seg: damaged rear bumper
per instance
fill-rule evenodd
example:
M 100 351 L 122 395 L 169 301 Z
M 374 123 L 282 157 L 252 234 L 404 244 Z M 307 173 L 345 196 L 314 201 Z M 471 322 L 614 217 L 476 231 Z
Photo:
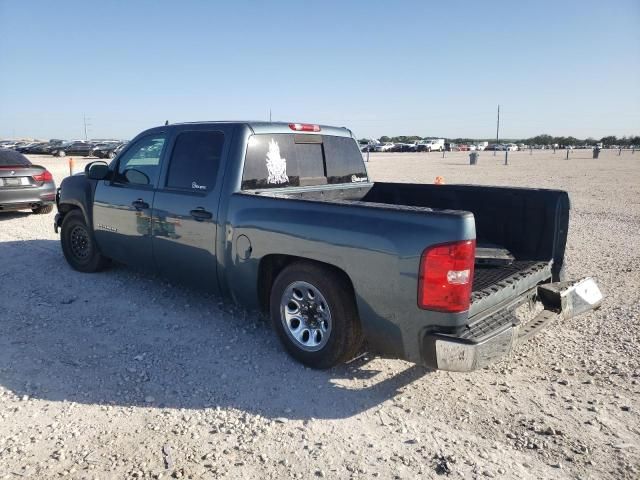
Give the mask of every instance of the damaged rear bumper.
M 594 278 L 588 277 L 576 282 L 561 282 L 539 285 L 532 294 L 544 307 L 537 315 L 526 323 L 522 323 L 512 314 L 513 309 L 505 308 L 471 325 L 466 333 L 457 336 L 435 333 L 427 334 L 423 341 L 423 358 L 426 366 L 436 369 L 463 372 L 475 370 L 486 366 L 509 354 L 514 347 L 530 338 L 556 319 L 567 319 L 596 308 L 601 304 L 603 297 Z

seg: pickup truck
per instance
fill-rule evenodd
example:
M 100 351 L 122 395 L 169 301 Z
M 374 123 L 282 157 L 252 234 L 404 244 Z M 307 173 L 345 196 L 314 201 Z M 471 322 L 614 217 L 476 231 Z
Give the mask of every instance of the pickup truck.
M 327 368 L 349 360 L 364 351 L 388 357 L 400 358 L 436 369 L 468 371 L 486 366 L 556 318 L 567 318 L 599 305 L 602 296 L 591 277 L 577 282 L 561 282 L 569 215 L 569 197 L 564 191 L 463 185 L 433 185 L 371 182 L 356 142 L 349 129 L 312 124 L 256 122 L 210 122 L 166 125 L 139 133 L 110 164 L 100 161 L 89 163 L 84 172 L 64 179 L 56 196 L 55 232 L 61 231 L 61 249 L 70 266 L 81 272 L 98 272 L 113 260 L 228 297 L 247 308 L 269 312 L 273 326 L 288 353 L 311 368 Z

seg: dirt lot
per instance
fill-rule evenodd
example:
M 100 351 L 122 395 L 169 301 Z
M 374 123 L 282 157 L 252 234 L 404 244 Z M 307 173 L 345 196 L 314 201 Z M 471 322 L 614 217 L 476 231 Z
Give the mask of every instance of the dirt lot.
M 366 358 L 330 371 L 311 371 L 289 359 L 262 317 L 225 302 L 119 266 L 100 274 L 85 275 L 72 271 L 64 261 L 52 227 L 54 215 L 0 214 L 0 478 L 244 478 L 248 479 L 319 478 L 370 478 L 393 479 L 436 478 L 448 472 L 451 478 L 640 478 L 640 154 L 603 152 L 599 161 L 591 160 L 591 151 L 575 151 L 567 162 L 564 152 L 510 152 L 510 166 L 502 166 L 504 153 L 482 152 L 478 166 L 468 166 L 467 154 L 372 154 L 369 168 L 373 179 L 431 183 L 438 174 L 448 182 L 560 188 L 570 191 L 572 210 L 567 257 L 569 279 L 595 273 L 607 300 L 598 311 L 552 326 L 516 351 L 513 357 L 482 371 L 466 374 L 431 372 L 402 361 Z M 67 172 L 66 159 L 32 158 L 51 169 L 58 183 Z

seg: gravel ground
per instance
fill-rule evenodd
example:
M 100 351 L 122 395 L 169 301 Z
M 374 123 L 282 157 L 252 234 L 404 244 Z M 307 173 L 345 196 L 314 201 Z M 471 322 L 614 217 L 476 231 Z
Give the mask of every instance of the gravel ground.
M 640 154 L 603 152 L 599 161 L 591 160 L 589 151 L 574 151 L 568 161 L 561 151 L 557 152 L 511 152 L 508 166 L 502 166 L 504 153 L 482 152 L 478 166 L 468 166 L 467 154 L 372 154 L 369 166 L 372 179 L 431 183 L 438 174 L 447 182 L 561 188 L 571 192 L 572 212 L 567 255 L 568 278 L 594 274 L 607 298 L 600 310 L 552 326 L 517 350 L 510 359 L 470 374 L 431 372 L 402 361 L 366 357 L 330 371 L 312 371 L 294 362 L 283 352 L 263 317 L 212 297 L 118 266 L 100 274 L 85 275 L 72 271 L 65 262 L 52 227 L 53 215 L 0 214 L 0 462 L 0 478 L 244 478 L 249 479 L 318 478 L 478 478 L 638 478 L 640 474 L 640 333 Z M 47 166 L 59 182 L 68 171 L 66 160 L 34 156 L 33 161 Z

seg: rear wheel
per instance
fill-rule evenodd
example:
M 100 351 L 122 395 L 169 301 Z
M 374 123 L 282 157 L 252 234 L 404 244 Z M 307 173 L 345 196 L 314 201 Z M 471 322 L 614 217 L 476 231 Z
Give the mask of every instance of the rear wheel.
M 67 214 L 62 222 L 61 235 L 61 243 L 63 252 L 67 261 L 74 269 L 82 272 L 89 273 L 100 271 L 108 265 L 109 260 L 99 252 L 92 233 L 85 222 L 84 217 L 80 211 L 72 211 Z
M 286 267 L 278 276 L 273 285 L 270 300 L 270 311 L 273 326 L 286 349 L 297 360 L 310 367 L 322 369 L 329 368 L 353 358 L 362 344 L 362 334 L 352 289 L 344 277 L 329 268 L 306 262 L 299 262 Z
M 53 204 L 48 204 L 50 205 L 43 205 L 32 209 L 33 214 L 46 214 L 51 213 L 53 209 Z
M 56 156 L 59 157 L 64 157 L 66 156 L 66 152 L 64 150 L 60 150 L 56 152 Z

